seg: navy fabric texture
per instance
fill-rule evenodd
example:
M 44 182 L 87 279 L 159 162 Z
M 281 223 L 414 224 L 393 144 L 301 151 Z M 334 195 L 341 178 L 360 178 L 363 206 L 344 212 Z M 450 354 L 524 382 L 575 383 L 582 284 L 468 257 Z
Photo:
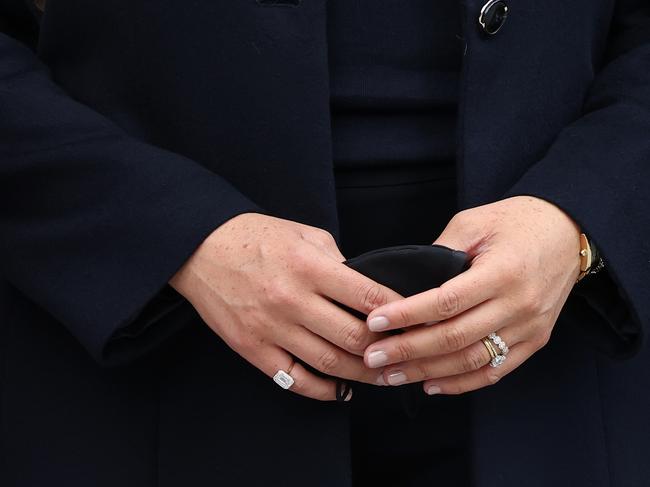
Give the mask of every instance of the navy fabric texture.
M 98 361 L 111 361 L 107 344 L 121 328 L 129 325 L 209 233 L 226 220 L 245 211 L 260 211 L 258 207 L 226 181 L 194 161 L 146 143 L 126 134 L 106 118 L 71 99 L 52 82 L 44 68 L 27 48 L 5 38 L 0 46 L 2 90 L 2 116 L 0 123 L 2 214 L 2 249 L 8 257 L 2 264 L 3 273 L 10 282 L 67 326 Z
M 179 0 L 50 1 L 41 19 L 39 42 L 18 1 L 0 1 L 1 29 L 27 43 L 0 35 L 0 483 L 14 487 L 49 485 L 84 486 L 287 485 L 350 486 L 349 404 L 318 403 L 284 392 L 215 337 L 186 303 L 167 288 L 165 283 L 209 232 L 238 213 L 257 211 L 325 228 L 339 238 L 331 134 L 326 1 L 278 2 L 199 0 L 190 4 Z M 650 431 L 650 353 L 642 335 L 650 322 L 648 181 L 650 172 L 650 10 L 645 0 L 513 1 L 507 22 L 496 36 L 485 36 L 477 21 L 483 1 L 460 1 L 462 58 L 456 139 L 458 208 L 468 208 L 518 193 L 547 198 L 566 211 L 596 240 L 609 270 L 576 287 L 560 317 L 550 343 L 495 386 L 470 394 L 473 486 L 578 485 L 627 487 L 647 484 L 650 468 L 644 454 Z M 417 441 L 435 442 L 435 432 L 427 431 Z
M 454 0 L 433 3 L 425 0 L 402 3 L 371 0 L 337 0 L 328 2 L 327 21 L 327 38 L 329 63 L 333 162 L 341 248 L 346 256 L 354 256 L 378 247 L 413 243 L 428 244 L 433 241 L 456 211 L 455 133 L 462 51 L 459 4 Z M 382 215 L 383 225 L 378 229 L 376 215 Z M 428 211 L 427 219 L 422 218 L 422 210 Z
M 328 2 L 328 46 L 332 128 L 333 162 L 336 169 L 418 166 L 454 165 L 456 115 L 462 52 L 459 7 L 455 0 L 439 2 L 413 1 L 398 3 L 387 0 L 336 0 Z

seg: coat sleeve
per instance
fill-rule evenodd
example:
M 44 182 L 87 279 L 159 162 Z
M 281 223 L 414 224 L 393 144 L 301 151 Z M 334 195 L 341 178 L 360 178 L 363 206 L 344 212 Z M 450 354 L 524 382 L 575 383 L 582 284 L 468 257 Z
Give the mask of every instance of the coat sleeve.
M 607 271 L 586 278 L 575 286 L 565 310 L 581 318 L 574 320 L 600 349 L 612 356 L 623 358 L 634 355 L 642 346 L 645 331 L 650 324 L 650 287 L 647 282 L 650 272 L 650 7 L 647 0 L 624 0 L 617 3 L 610 35 L 606 60 L 596 77 L 585 100 L 582 116 L 562 131 L 543 158 L 530 168 L 504 196 L 527 195 L 537 196 L 553 203 L 569 214 L 595 242 L 606 263 Z
M 134 139 L 100 114 L 70 97 L 52 79 L 47 68 L 30 49 L 13 38 L 0 33 L 0 262 L 0 275 L 65 326 L 99 363 L 109 365 L 128 362 L 150 349 L 180 326 L 178 320 L 163 319 L 183 301 L 166 283 L 208 235 L 226 220 L 245 212 L 266 212 L 228 182 L 196 162 Z

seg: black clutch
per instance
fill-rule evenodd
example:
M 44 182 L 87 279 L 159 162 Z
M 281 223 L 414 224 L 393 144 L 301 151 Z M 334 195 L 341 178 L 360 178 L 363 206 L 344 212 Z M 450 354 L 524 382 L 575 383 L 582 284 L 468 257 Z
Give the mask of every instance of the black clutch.
M 413 295 L 441 285 L 465 270 L 469 264 L 466 253 L 439 245 L 404 245 L 382 248 L 370 251 L 345 261 L 345 264 L 368 277 L 392 289 L 405 297 Z
M 375 281 L 388 287 L 406 297 L 440 286 L 446 281 L 461 273 L 469 267 L 469 261 L 467 253 L 439 245 L 402 245 L 373 250 L 344 261 L 345 264 Z M 420 394 L 418 384 L 411 384 L 415 387 L 405 387 L 405 394 L 404 398 L 407 414 L 414 416 L 417 412 Z M 349 391 L 349 384 L 339 380 L 337 384 L 337 400 L 343 401 Z M 345 308 L 365 321 L 366 316 L 355 310 Z

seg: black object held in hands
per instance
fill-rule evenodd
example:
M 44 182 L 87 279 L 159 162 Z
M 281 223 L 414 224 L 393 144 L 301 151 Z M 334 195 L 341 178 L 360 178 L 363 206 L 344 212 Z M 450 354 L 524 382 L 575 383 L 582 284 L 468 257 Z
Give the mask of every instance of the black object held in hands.
M 373 250 L 347 260 L 343 263 L 364 275 L 406 297 L 437 287 L 469 268 L 470 263 L 466 253 L 439 245 L 402 245 Z M 411 384 L 403 387 L 404 393 L 403 397 L 406 414 L 412 417 L 417 415 L 422 394 L 420 384 Z M 343 401 L 349 392 L 349 384 L 337 379 L 337 401 Z M 350 312 L 365 321 L 366 316 L 355 310 L 345 307 Z M 402 332 L 396 329 L 396 333 Z

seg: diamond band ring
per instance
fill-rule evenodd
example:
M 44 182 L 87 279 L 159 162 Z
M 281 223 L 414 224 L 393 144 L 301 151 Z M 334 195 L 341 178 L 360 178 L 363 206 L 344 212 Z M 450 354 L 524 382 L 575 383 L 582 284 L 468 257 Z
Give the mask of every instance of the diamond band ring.
M 501 366 L 505 362 L 509 349 L 506 344 L 500 336 L 493 332 L 481 340 L 491 356 L 490 366 L 495 368 Z
M 287 372 L 281 369 L 277 371 L 273 378 L 274 382 L 284 389 L 287 390 L 294 384 L 294 380 L 290 373 L 292 369 L 296 362 L 292 363 Z
M 509 348 L 500 336 L 493 332 L 493 333 L 489 334 L 488 337 L 499 349 L 502 355 L 507 355 L 509 351 Z

